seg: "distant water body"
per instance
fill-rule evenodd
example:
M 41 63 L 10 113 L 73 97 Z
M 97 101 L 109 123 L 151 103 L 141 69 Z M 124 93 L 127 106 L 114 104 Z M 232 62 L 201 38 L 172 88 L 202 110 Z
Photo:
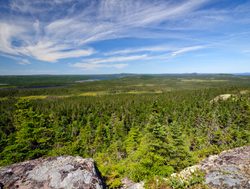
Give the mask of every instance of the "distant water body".
M 74 82 L 76 83 L 82 83 L 89 82 L 100 81 L 100 79 L 89 79 L 85 80 L 80 80 Z

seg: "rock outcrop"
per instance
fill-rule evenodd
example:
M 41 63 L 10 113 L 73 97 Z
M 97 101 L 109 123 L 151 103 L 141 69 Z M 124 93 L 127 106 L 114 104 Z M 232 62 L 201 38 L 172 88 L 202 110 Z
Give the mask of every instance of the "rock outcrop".
M 218 96 L 217 96 L 209 102 L 212 103 L 220 101 L 218 100 L 224 101 L 230 99 L 228 98 L 236 97 L 236 95 L 234 94 L 222 94 Z
M 123 189 L 144 189 L 144 182 L 142 182 L 136 183 L 131 180 L 130 179 L 126 177 L 127 178 L 122 179 L 122 184 L 124 185 L 120 188 Z
M 38 189 L 42 188 L 51 189 L 100 189 L 106 188 L 104 184 L 98 170 L 95 166 L 93 159 L 84 159 L 80 157 L 64 156 L 59 157 L 41 158 L 11 165 L 6 167 L 0 168 L 0 189 L 4 188 L 9 189 L 15 188 L 24 189 Z
M 206 171 L 206 182 L 211 188 L 216 189 L 250 189 L 250 146 L 243 147 L 237 148 L 231 150 L 225 151 L 219 154 L 220 155 L 215 155 L 211 156 L 203 161 L 202 161 L 200 165 L 202 170 Z
M 171 176 L 177 176 L 184 180 L 188 178 L 191 174 L 197 170 L 201 170 L 205 172 L 205 182 L 208 186 L 208 188 L 213 189 L 250 189 L 250 146 L 246 146 L 244 147 L 237 148 L 230 150 L 224 151 L 218 155 L 214 155 L 210 156 L 204 160 L 199 164 L 189 167 L 185 169 L 179 173 L 172 174 Z
M 0 189 L 12 189 L 16 188 L 23 189 L 38 189 L 42 188 L 51 189 L 101 189 L 105 188 L 104 184 L 98 170 L 95 166 L 93 159 L 84 159 L 80 157 L 64 156 L 57 157 L 43 158 L 38 159 L 15 164 L 6 167 L 0 168 Z M 184 180 L 197 170 L 201 170 L 205 172 L 205 181 L 209 188 L 214 189 L 250 189 L 250 146 L 246 146 L 222 152 L 218 155 L 213 155 L 202 161 L 201 163 L 185 169 L 179 173 L 171 175 L 185 179 Z M 143 189 L 144 182 L 135 183 L 125 177 L 122 181 L 124 189 Z

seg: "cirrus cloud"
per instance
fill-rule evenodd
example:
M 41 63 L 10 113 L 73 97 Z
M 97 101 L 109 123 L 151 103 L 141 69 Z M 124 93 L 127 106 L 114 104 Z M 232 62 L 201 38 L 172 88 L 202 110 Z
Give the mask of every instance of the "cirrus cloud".
M 97 0 L 93 1 L 85 0 L 46 0 L 42 1 L 36 0 L 32 1 L 22 0 L 8 0 L 0 4 L 0 56 L 18 57 L 17 63 L 25 64 L 26 60 L 33 62 L 32 60 L 37 60 L 45 62 L 66 62 L 61 60 L 66 59 L 73 68 L 89 69 L 112 68 L 124 68 L 134 61 L 160 60 L 163 61 L 170 58 L 174 59 L 178 55 L 204 49 L 212 46 L 214 47 L 225 48 L 230 44 L 234 48 L 237 35 L 243 36 L 242 32 L 246 32 L 246 26 L 249 22 L 249 3 L 233 3 L 226 7 L 222 7 L 210 0 L 183 0 L 179 1 L 167 0 Z M 226 31 L 231 25 L 236 26 L 229 32 Z M 126 42 L 132 39 L 139 44 Z M 110 46 L 102 45 L 106 42 L 111 44 Z M 243 47 L 248 49 L 247 44 Z M 247 39 L 247 35 L 243 37 Z
M 55 0 L 49 1 L 35 1 L 11 0 L 7 6 L 2 7 L 6 13 L 2 12 L 0 22 L 0 52 L 12 55 L 27 57 L 31 57 L 38 60 L 49 62 L 55 62 L 61 59 L 83 57 L 93 55 L 96 51 L 90 47 L 92 43 L 109 39 L 114 39 L 133 36 L 130 30 L 147 27 L 151 25 L 156 25 L 167 20 L 173 20 L 182 17 L 203 5 L 207 0 L 196 1 L 192 0 L 178 3 L 170 1 L 158 1 L 154 2 L 148 1 L 142 1 L 124 0 L 120 1 L 112 0 L 92 1 L 94 2 L 69 0 L 59 1 Z M 66 9 L 62 15 L 62 8 Z M 83 7 L 80 10 L 75 7 Z M 16 14 L 11 14 L 13 10 Z

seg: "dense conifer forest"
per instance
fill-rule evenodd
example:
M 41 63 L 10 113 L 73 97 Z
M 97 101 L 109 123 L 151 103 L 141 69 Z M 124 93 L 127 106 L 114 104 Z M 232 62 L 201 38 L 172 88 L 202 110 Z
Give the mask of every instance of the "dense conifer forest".
M 218 153 L 223 150 L 250 144 L 250 76 L 216 75 L 126 75 L 116 76 L 105 76 L 104 80 L 83 82 L 82 80 L 91 78 L 77 76 L 54 76 L 49 79 L 45 76 L 36 76 L 44 79 L 28 76 L 4 77 L 0 77 L 0 83 L 9 85 L 0 85 L 0 165 L 5 165 L 46 156 L 70 155 L 94 158 L 109 187 L 116 188 L 120 186 L 122 178 L 127 177 L 137 182 L 143 180 L 149 183 L 154 177 L 164 178 L 200 161 L 209 155 Z M 228 94 L 229 98 L 217 98 L 223 94 Z M 59 78 L 53 83 L 55 77 Z

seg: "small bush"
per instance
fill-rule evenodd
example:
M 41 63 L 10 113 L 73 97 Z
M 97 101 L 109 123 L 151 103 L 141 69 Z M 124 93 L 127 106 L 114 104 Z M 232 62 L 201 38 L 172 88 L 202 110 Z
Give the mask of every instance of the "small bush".
M 203 172 L 201 171 L 195 171 L 191 176 L 187 178 L 183 178 L 179 176 L 172 176 L 168 178 L 156 177 L 152 178 L 154 179 L 149 180 L 145 183 L 145 187 L 148 189 L 153 189 L 151 188 L 158 189 L 207 189 L 207 187 L 204 183 L 205 179 L 205 176 Z

